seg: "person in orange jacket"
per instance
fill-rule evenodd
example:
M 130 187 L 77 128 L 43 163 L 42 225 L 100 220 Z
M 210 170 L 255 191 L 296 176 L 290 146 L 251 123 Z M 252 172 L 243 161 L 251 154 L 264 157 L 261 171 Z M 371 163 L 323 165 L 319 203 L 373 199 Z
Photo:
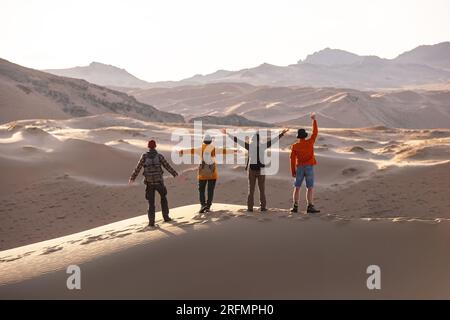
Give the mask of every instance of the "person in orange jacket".
M 212 145 L 212 138 L 209 134 L 205 134 L 203 141 L 202 146 L 198 148 L 193 148 L 179 151 L 180 157 L 184 154 L 198 154 L 201 158 L 201 162 L 198 169 L 198 176 L 197 174 L 199 197 L 201 207 L 200 208 L 199 213 L 209 212 L 212 204 L 216 182 L 218 178 L 218 173 L 216 161 L 216 154 L 221 153 L 224 155 L 227 153 L 236 153 L 238 150 L 234 150 L 222 148 L 217 148 Z M 207 197 L 206 199 L 205 192 L 207 188 Z
M 314 167 L 317 163 L 314 154 L 314 146 L 318 133 L 318 127 L 316 118 L 314 113 L 312 113 L 311 118 L 313 122 L 313 131 L 310 138 L 306 139 L 308 135 L 304 129 L 299 129 L 297 134 L 298 142 L 291 146 L 290 163 L 291 161 L 291 171 L 292 175 L 295 179 L 293 197 L 293 207 L 290 211 L 294 213 L 298 212 L 298 205 L 300 190 L 303 180 L 305 180 L 307 191 L 306 198 L 307 196 L 307 213 L 317 213 L 321 211 L 314 208 L 313 200 L 314 201 L 313 195 L 314 181 Z

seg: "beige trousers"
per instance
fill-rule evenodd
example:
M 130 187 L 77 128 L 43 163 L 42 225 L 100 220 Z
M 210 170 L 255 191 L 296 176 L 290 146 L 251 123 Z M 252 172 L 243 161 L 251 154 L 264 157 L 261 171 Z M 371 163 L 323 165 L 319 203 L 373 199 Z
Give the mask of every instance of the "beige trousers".
M 261 174 L 261 170 L 253 170 L 249 168 L 248 171 L 248 198 L 247 203 L 248 209 L 253 209 L 254 203 L 254 195 L 256 184 L 258 181 L 258 185 L 260 197 L 260 204 L 261 208 L 265 209 L 266 207 L 265 184 L 265 175 Z

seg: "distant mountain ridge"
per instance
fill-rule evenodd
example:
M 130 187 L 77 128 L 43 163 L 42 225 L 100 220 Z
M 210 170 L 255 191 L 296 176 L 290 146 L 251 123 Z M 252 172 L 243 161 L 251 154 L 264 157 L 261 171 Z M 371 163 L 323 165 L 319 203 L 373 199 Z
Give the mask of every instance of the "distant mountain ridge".
M 305 63 L 330 66 L 335 65 L 346 65 L 361 62 L 364 58 L 360 56 L 353 53 L 338 49 L 326 48 L 320 51 L 319 51 L 307 56 L 305 60 L 299 60 L 297 64 Z
M 421 46 L 399 55 L 396 59 L 385 59 L 375 56 L 362 56 L 342 50 L 327 48 L 307 56 L 305 60 L 301 60 L 296 64 L 285 66 L 277 66 L 265 63 L 253 68 L 249 68 L 236 71 L 221 70 L 208 75 L 196 75 L 178 82 L 177 84 L 171 83 L 170 87 L 178 85 L 188 85 L 227 82 L 242 82 L 254 85 L 330 87 L 349 88 L 362 90 L 403 88 L 428 84 L 445 84 L 450 82 L 450 41 L 430 46 Z M 160 86 L 165 87 L 164 83 L 152 83 L 152 87 Z
M 278 66 L 267 63 L 251 68 L 247 68 L 237 71 L 221 70 L 205 75 L 200 74 L 178 81 L 147 82 L 132 75 L 123 69 L 97 62 L 93 62 L 88 66 L 65 69 L 50 69 L 44 71 L 57 75 L 81 79 L 100 85 L 123 91 L 131 89 L 137 89 L 161 87 L 165 88 L 189 85 L 199 85 L 211 83 L 230 82 L 241 82 L 256 85 L 285 86 L 304 86 L 350 88 L 362 90 L 396 89 L 434 85 L 445 85 L 450 83 L 450 42 L 443 42 L 438 44 L 422 46 L 401 54 L 393 59 L 385 59 L 375 56 L 362 56 L 344 50 L 327 48 L 309 55 L 303 60 L 299 60 L 298 63 L 286 66 Z
M 0 123 L 17 120 L 28 119 L 62 119 L 108 113 L 114 113 L 157 122 L 184 122 L 184 118 L 180 115 L 161 111 L 150 105 L 138 101 L 133 97 L 124 93 L 93 84 L 83 80 L 58 76 L 24 67 L 0 58 Z
M 92 61 L 88 66 L 81 66 L 65 69 L 48 69 L 44 71 L 55 75 L 79 79 L 83 79 L 89 82 L 103 86 L 114 87 L 141 88 L 145 87 L 149 85 L 147 82 L 136 77 L 125 70 L 114 66 Z
M 410 51 L 403 53 L 396 58 L 395 59 L 396 62 L 405 63 L 410 63 L 428 65 L 437 68 L 441 68 L 445 69 L 450 70 L 450 42 L 444 42 L 434 45 L 426 45 L 420 46 Z

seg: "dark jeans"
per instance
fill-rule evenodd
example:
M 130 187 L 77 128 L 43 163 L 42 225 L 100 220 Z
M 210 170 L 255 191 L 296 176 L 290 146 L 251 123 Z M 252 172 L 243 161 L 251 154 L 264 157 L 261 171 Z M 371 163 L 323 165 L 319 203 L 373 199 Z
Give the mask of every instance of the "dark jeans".
M 147 184 L 146 191 L 146 198 L 148 201 L 149 206 L 148 207 L 148 213 L 149 223 L 153 225 L 155 222 L 155 190 L 159 193 L 161 201 L 161 208 L 163 217 L 165 221 L 169 219 L 169 212 L 167 196 L 167 190 L 163 183 L 158 184 Z
M 198 187 L 199 193 L 200 203 L 202 207 L 206 205 L 209 207 L 212 205 L 216 180 L 215 180 L 209 179 L 211 180 L 199 180 L 198 183 Z M 207 200 L 206 202 L 205 195 L 205 191 L 207 185 Z

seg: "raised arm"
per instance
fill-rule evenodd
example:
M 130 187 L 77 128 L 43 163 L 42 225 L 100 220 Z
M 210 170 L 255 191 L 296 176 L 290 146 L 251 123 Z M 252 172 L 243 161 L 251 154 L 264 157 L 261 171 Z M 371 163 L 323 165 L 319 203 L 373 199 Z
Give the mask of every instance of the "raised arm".
M 174 177 L 178 176 L 178 174 L 170 165 L 162 155 L 160 153 L 160 160 L 163 167 Z
M 247 150 L 249 150 L 249 145 L 248 143 L 243 141 L 232 135 L 227 132 L 226 129 L 222 129 L 222 133 L 223 133 L 227 135 L 235 142 Z
M 272 144 L 277 142 L 280 138 L 284 136 L 285 133 L 289 131 L 289 129 L 283 129 L 281 133 L 276 137 L 271 140 L 270 139 L 267 143 L 267 148 L 270 148 Z
M 317 121 L 314 114 L 312 114 L 311 117 L 313 121 L 313 131 L 310 139 L 314 144 L 317 137 L 318 133 L 318 128 Z
M 137 165 L 133 171 L 130 177 L 129 182 L 134 182 L 136 178 L 140 172 L 144 164 L 145 158 L 145 154 L 143 154 L 140 158 L 137 164 Z

